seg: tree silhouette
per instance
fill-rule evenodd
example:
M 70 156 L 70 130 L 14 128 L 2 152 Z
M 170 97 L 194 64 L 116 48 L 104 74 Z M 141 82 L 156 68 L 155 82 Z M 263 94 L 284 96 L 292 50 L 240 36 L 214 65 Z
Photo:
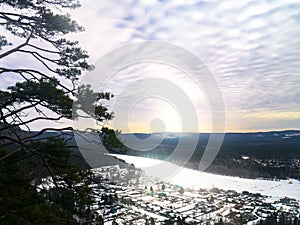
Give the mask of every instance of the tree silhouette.
M 151 225 L 155 225 L 155 221 L 154 218 L 151 217 L 150 219 L 150 223 Z
M 185 192 L 184 191 L 183 187 L 180 187 L 179 192 L 181 195 Z
M 0 24 L 5 31 L 0 34 L 0 76 L 8 78 L 13 77 L 17 79 L 16 83 L 0 90 L 0 209 L 0 224 L 75 224 L 79 221 L 72 215 L 76 214 L 81 223 L 91 224 L 95 219 L 89 207 L 92 201 L 89 186 L 92 177 L 91 172 L 81 170 L 70 164 L 69 160 L 71 153 L 65 144 L 66 138 L 62 139 L 59 137 L 73 134 L 69 132 L 62 133 L 62 131 L 72 131 L 73 127 L 42 127 L 40 131 L 34 133 L 30 129 L 31 125 L 36 122 L 55 121 L 60 122 L 64 119 L 71 119 L 73 115 L 78 118 L 85 116 L 94 117 L 102 126 L 104 121 L 112 119 L 113 115 L 105 106 L 104 102 L 113 96 L 109 93 L 95 93 L 90 86 L 77 87 L 77 82 L 83 71 L 92 70 L 93 66 L 87 62 L 88 56 L 87 52 L 80 48 L 77 41 L 65 39 L 65 34 L 82 31 L 84 29 L 68 16 L 62 13 L 64 9 L 73 9 L 80 6 L 77 0 L 52 0 L 38 1 L 24 0 L 20 1 L 9 0 L 1 1 Z M 42 177 L 50 175 L 55 188 L 45 188 L 36 185 L 42 183 Z M 44 135 L 45 131 L 58 131 L 56 137 Z M 76 109 L 83 111 L 84 115 L 72 113 Z M 40 193 L 35 192 L 38 187 L 40 188 Z M 90 110 L 92 104 L 94 110 Z
M 166 190 L 165 189 L 165 184 L 162 184 L 162 191 Z
M 154 192 L 153 187 L 151 185 L 150 188 L 151 196 L 153 196 Z
M 69 33 L 83 31 L 83 28 L 71 19 L 69 15 L 57 14 L 52 11 L 53 8 L 61 8 L 60 12 L 66 8 L 75 8 L 79 6 L 77 0 L 39 1 L 33 2 L 29 0 L 19 1 L 8 0 L 0 2 L 2 9 L 0 13 L 0 24 L 7 32 L 0 35 L 0 58 L 1 62 L 0 73 L 0 77 L 6 77 L 17 76 L 17 81 L 15 85 L 10 86 L 5 90 L 0 90 L 0 132 L 2 143 L 0 147 L 4 145 L 16 144 L 20 146 L 25 142 L 32 139 L 32 135 L 21 136 L 16 130 L 21 126 L 30 130 L 30 125 L 37 122 L 44 121 L 59 121 L 72 118 L 72 110 L 73 100 L 75 109 L 84 110 L 85 113 L 95 118 L 99 123 L 112 118 L 112 115 L 103 104 L 103 100 L 108 100 L 113 96 L 109 93 L 94 93 L 89 86 L 77 87 L 76 83 L 83 71 L 92 70 L 94 67 L 87 62 L 88 54 L 78 46 L 78 41 L 67 40 L 64 36 Z M 48 130 L 72 130 L 71 127 L 56 129 L 49 127 L 45 127 L 39 134 L 39 135 Z M 17 56 L 25 59 L 24 62 L 16 61 Z M 91 105 L 93 105 L 93 110 L 89 110 Z M 6 63 L 10 61 L 16 63 Z M 83 116 L 75 114 L 78 117 Z

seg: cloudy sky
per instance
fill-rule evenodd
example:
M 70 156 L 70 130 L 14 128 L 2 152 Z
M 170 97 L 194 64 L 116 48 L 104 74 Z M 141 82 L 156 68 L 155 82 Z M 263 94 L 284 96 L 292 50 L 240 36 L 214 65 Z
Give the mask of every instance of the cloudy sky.
M 296 0 L 276 1 L 238 1 L 232 0 L 220 1 L 214 0 L 166 1 L 95 1 L 82 1 L 82 7 L 72 13 L 72 17 L 85 27 L 86 31 L 76 35 L 83 47 L 88 50 L 91 55 L 91 61 L 95 62 L 103 56 L 113 50 L 126 44 L 148 40 L 164 41 L 182 47 L 196 55 L 209 69 L 213 75 L 223 95 L 226 115 L 226 131 L 244 131 L 267 130 L 300 128 L 300 6 L 300 2 Z M 207 100 L 205 91 L 194 85 L 188 76 L 173 66 L 156 63 L 140 63 L 125 68 L 114 75 L 106 89 L 115 93 L 117 99 L 122 97 L 122 93 L 132 82 L 149 77 L 162 77 L 175 83 L 189 96 L 197 111 L 200 126 L 199 130 L 209 130 L 211 126 L 210 104 Z M 176 107 L 165 99 L 151 97 L 136 101 L 128 115 L 128 127 L 123 124 L 115 124 L 115 127 L 127 131 L 141 131 L 148 132 L 152 129 L 164 128 L 169 131 L 180 131 L 184 118 L 176 111 Z M 147 89 L 146 85 L 137 92 Z
M 209 70 L 222 94 L 225 108 L 225 131 L 246 131 L 269 130 L 300 129 L 300 0 L 292 0 L 270 1 L 264 0 L 253 1 L 249 0 L 191 0 L 187 1 L 129 0 L 120 1 L 104 0 L 81 0 L 82 7 L 69 12 L 77 22 L 85 27 L 85 32 L 72 35 L 91 56 L 90 61 L 96 65 L 103 56 L 122 46 L 132 43 L 154 40 L 172 44 L 185 49 L 195 55 Z M 207 90 L 196 85 L 192 76 L 174 65 L 158 62 L 140 62 L 125 67 L 114 73 L 103 87 L 101 79 L 93 74 L 90 82 L 98 83 L 102 90 L 111 91 L 116 95 L 110 106 L 115 111 L 116 121 L 110 125 L 125 132 L 181 131 L 186 119 L 179 108 L 181 105 L 171 99 L 157 95 L 141 95 L 156 85 L 148 79 L 162 78 L 177 86 L 180 91 L 187 95 L 196 111 L 199 131 L 211 131 L 213 125 L 212 118 L 213 113 Z M 128 111 L 116 108 L 117 104 L 122 105 L 131 104 Z M 125 100 L 131 96 L 137 100 L 133 103 Z M 127 116 L 125 120 L 118 120 L 123 112 Z M 179 55 L 177 59 L 185 61 L 184 55 Z M 124 96 L 128 91 L 130 95 Z M 195 127 L 189 130 L 194 131 Z

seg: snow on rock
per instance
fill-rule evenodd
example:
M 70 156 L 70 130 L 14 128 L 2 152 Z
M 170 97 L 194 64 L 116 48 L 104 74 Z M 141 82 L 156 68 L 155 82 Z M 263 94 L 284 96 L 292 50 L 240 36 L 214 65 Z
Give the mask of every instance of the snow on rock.
M 155 159 L 125 155 L 113 155 L 124 160 L 128 163 L 133 163 L 136 167 L 144 170 L 146 175 L 153 176 L 174 184 L 195 189 L 204 188 L 217 188 L 227 190 L 234 190 L 239 192 L 246 191 L 276 197 L 276 198 L 285 197 L 295 198 L 300 200 L 300 182 L 297 180 L 282 180 L 278 181 L 255 179 L 248 179 L 236 177 L 217 175 L 181 167 L 172 163 Z

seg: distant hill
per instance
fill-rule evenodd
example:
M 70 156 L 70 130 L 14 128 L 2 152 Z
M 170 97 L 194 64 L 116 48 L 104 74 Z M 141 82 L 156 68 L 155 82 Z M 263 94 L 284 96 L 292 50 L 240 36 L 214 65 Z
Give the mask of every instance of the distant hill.
M 217 158 L 226 158 L 239 157 L 242 155 L 246 155 L 250 157 L 260 158 L 281 159 L 289 159 L 300 158 L 300 130 L 288 130 L 284 131 L 277 131 L 248 133 L 225 133 L 224 139 Z M 170 155 L 178 144 L 178 141 L 182 138 L 188 141 L 198 139 L 196 148 L 192 158 L 198 159 L 202 156 L 210 136 L 210 133 L 185 133 L 181 134 L 175 133 L 156 133 L 151 135 L 151 140 L 147 143 L 151 145 L 152 140 L 154 147 L 159 139 L 163 141 L 156 147 L 151 150 L 147 151 L 134 150 L 129 148 L 128 155 L 148 156 L 149 157 L 164 159 Z M 59 133 L 57 132 L 45 132 L 42 137 L 58 136 L 58 135 L 67 140 L 67 144 L 72 147 L 74 153 L 79 154 L 76 141 L 70 132 Z M 147 139 L 151 134 L 138 133 L 133 134 L 136 138 L 141 140 L 141 149 L 143 146 L 143 140 Z M 126 143 L 130 142 L 132 134 L 121 134 L 119 137 Z M 93 135 L 85 134 L 85 138 L 90 140 L 97 141 Z
M 279 131 L 248 133 L 226 133 L 222 145 L 218 154 L 214 161 L 205 171 L 217 174 L 249 178 L 286 179 L 291 178 L 300 180 L 300 131 L 294 130 L 288 130 L 286 131 Z M 180 139 L 179 134 L 169 133 L 157 133 L 152 136 L 153 146 L 161 137 L 165 137 L 159 146 L 150 151 L 131 150 L 127 153 L 130 155 L 141 156 L 159 159 L 169 160 L 175 163 L 180 163 L 184 162 L 186 167 L 194 169 L 198 169 L 200 161 L 207 145 L 210 135 L 206 133 L 189 133 L 183 134 L 181 138 L 187 140 L 198 140 L 197 145 L 191 158 L 186 162 L 185 158 L 183 162 L 180 157 L 174 158 L 173 152 L 177 145 Z M 136 137 L 142 140 L 147 138 L 150 134 L 135 134 Z M 130 134 L 125 134 L 121 136 L 125 141 L 130 141 Z M 185 147 L 179 150 L 184 157 Z M 168 158 L 172 153 L 172 158 Z
M 252 157 L 265 158 L 274 158 L 283 159 L 300 158 L 300 130 L 288 130 L 286 131 L 273 131 L 267 132 L 245 133 L 227 133 L 225 134 L 223 143 L 217 157 L 220 158 L 227 158 L 238 157 L 242 155 L 248 155 Z M 178 143 L 180 136 L 175 133 L 157 133 L 152 136 L 155 140 L 155 135 L 159 139 L 163 136 L 165 137 L 160 145 L 152 151 L 144 152 L 133 150 L 129 151 L 129 154 L 136 155 L 144 155 L 157 157 L 160 158 L 164 158 L 171 154 Z M 210 134 L 208 133 L 187 133 L 182 135 L 182 138 L 198 138 L 198 144 L 193 157 L 196 158 L 201 158 L 207 144 Z M 140 139 L 146 139 L 150 134 L 133 134 Z M 122 134 L 121 137 L 126 142 L 130 134 Z
M 253 178 L 259 177 L 272 178 L 283 178 L 292 177 L 296 179 L 300 179 L 300 130 L 288 130 L 284 131 L 257 132 L 253 133 L 226 133 L 220 150 L 216 158 L 211 166 L 206 171 L 219 174 Z M 141 143 L 135 145 L 136 149 L 129 149 L 128 155 L 140 156 L 168 160 L 168 156 L 171 155 L 178 144 L 180 139 L 185 140 L 185 143 L 198 141 L 192 156 L 186 164 L 186 167 L 197 169 L 209 139 L 210 133 L 157 133 L 151 134 L 137 133 L 133 136 Z M 72 161 L 84 168 L 95 167 L 116 164 L 123 165 L 123 163 L 111 156 L 106 156 L 101 154 L 108 151 L 101 151 L 97 144 L 91 145 L 87 143 L 90 141 L 96 143 L 100 141 L 100 137 L 87 133 L 83 133 L 84 139 L 80 139 L 81 151 L 79 149 L 72 132 L 45 132 L 41 138 L 55 136 L 59 136 L 65 139 L 67 144 L 72 150 Z M 127 144 L 133 141 L 132 134 L 121 134 L 119 137 Z M 140 150 L 144 148 L 144 140 L 149 146 L 153 145 L 150 151 Z M 285 164 L 283 165 L 267 165 L 269 160 L 275 160 L 277 164 Z M 90 155 L 88 161 L 85 152 L 95 152 L 96 156 Z M 294 159 L 299 159 L 299 166 L 290 164 Z M 177 158 L 172 158 L 173 162 L 181 160 L 179 153 Z M 181 154 L 185 154 L 185 148 L 183 147 L 179 150 Z M 118 153 L 110 150 L 109 153 Z M 157 145 L 157 141 L 161 141 L 159 145 Z M 243 157 L 250 160 L 242 160 Z M 36 132 L 30 132 L 31 135 Z

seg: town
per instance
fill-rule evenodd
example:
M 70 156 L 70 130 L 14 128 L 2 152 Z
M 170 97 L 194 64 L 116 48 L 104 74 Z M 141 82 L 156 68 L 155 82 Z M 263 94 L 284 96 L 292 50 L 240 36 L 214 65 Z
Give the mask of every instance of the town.
M 117 165 L 102 167 L 93 170 L 95 181 L 92 186 L 95 202 L 91 209 L 102 219 L 97 224 L 135 224 L 139 225 L 150 224 L 231 224 L 245 224 L 250 225 L 261 224 L 265 221 L 273 219 L 284 224 L 300 225 L 299 218 L 299 200 L 286 197 L 281 199 L 245 191 L 241 193 L 231 190 L 223 190 L 213 187 L 210 189 L 201 189 L 195 190 L 187 188 L 161 181 L 153 177 L 145 176 L 144 172 L 140 169 L 136 168 L 133 164 L 129 164 L 127 168 L 121 168 Z

